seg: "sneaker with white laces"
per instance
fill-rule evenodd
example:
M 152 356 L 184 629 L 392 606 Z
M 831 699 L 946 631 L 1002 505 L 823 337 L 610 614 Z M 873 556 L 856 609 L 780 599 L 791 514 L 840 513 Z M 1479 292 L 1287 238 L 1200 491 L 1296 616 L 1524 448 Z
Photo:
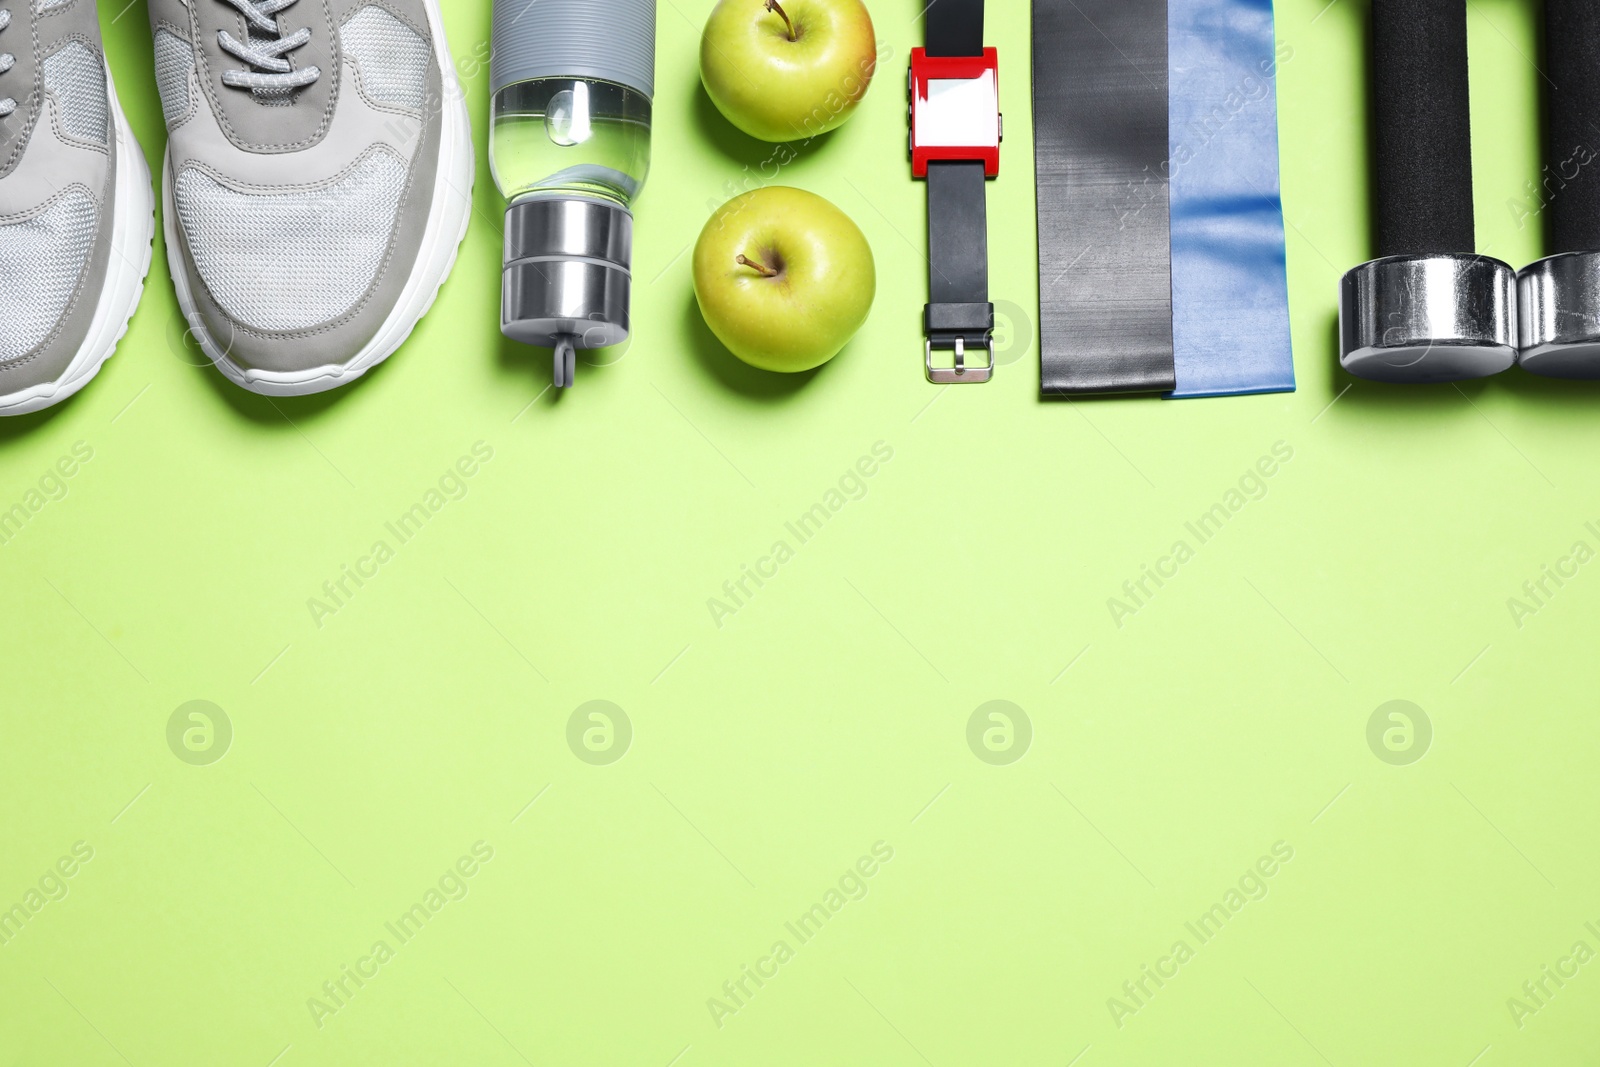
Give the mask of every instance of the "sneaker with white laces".
M 260 394 L 288 396 L 319 392 L 347 384 L 396 351 L 431 305 L 452 267 L 470 216 L 474 160 L 467 111 L 448 49 L 437 0 L 149 0 L 157 77 L 169 133 L 164 202 L 168 258 L 182 309 L 200 346 L 229 380 Z
M 55 404 L 83 388 L 113 352 L 139 302 L 150 261 L 153 232 L 153 197 L 148 167 L 120 107 L 105 62 L 94 0 L 0 0 L 0 415 L 23 415 Z

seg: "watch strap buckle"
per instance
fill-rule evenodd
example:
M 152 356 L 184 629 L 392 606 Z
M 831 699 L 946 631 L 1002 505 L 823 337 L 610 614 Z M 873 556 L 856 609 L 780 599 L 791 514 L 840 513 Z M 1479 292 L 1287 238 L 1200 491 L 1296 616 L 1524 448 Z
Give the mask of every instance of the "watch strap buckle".
M 938 303 L 926 305 L 925 314 L 925 366 L 928 380 L 935 384 L 981 384 L 991 380 L 995 369 L 994 318 L 994 304 L 986 303 Z M 954 368 L 935 367 L 931 355 L 935 349 L 955 352 Z M 968 365 L 966 359 L 969 347 L 982 347 L 988 352 L 986 365 Z
M 965 362 L 966 349 L 965 338 L 957 336 L 952 343 L 938 345 L 941 350 L 953 350 L 955 358 L 954 368 L 935 367 L 931 357 L 936 343 L 931 339 L 925 340 L 925 365 L 928 382 L 935 384 L 982 384 L 992 380 L 995 363 L 995 348 L 992 336 L 982 342 L 988 353 L 987 365 L 968 367 Z

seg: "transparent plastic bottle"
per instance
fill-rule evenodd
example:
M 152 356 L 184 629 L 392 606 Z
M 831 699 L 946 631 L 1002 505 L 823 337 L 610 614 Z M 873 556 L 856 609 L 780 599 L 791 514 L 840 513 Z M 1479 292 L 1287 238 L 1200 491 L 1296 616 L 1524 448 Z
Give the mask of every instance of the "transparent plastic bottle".
M 502 312 L 502 331 L 516 341 L 553 348 L 556 386 L 572 385 L 577 349 L 606 347 L 626 340 L 630 332 L 632 209 L 649 172 L 655 41 L 655 0 L 495 0 L 490 158 L 495 180 L 507 200 Z
M 613 83 L 565 78 L 550 78 L 521 82 L 497 92 L 492 104 L 491 161 L 497 185 L 510 202 L 528 196 L 569 194 L 600 197 L 630 208 L 643 186 L 650 166 L 652 101 L 636 90 Z

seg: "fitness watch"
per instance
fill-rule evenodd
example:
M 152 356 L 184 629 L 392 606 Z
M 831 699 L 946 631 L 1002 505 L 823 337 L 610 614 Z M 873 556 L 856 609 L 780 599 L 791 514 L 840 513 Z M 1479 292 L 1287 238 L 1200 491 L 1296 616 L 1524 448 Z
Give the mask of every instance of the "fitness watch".
M 994 367 L 994 307 L 988 293 L 986 181 L 998 175 L 1004 121 L 999 110 L 997 49 L 984 47 L 984 0 L 938 0 L 926 9 L 926 47 L 913 49 L 908 82 L 910 97 L 910 148 L 914 178 L 926 179 L 928 192 L 930 300 L 924 312 L 926 375 L 936 384 L 984 383 L 992 379 Z M 954 351 L 954 368 L 934 368 L 933 350 Z M 987 365 L 967 366 L 967 351 L 981 348 L 988 352 Z

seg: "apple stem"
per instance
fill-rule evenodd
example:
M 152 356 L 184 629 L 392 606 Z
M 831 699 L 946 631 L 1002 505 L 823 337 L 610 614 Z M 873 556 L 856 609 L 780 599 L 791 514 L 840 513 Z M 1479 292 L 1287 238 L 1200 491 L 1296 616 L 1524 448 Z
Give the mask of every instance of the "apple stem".
M 792 23 L 789 17 L 777 0 L 766 0 L 765 7 L 766 11 L 776 13 L 783 19 L 787 32 L 787 38 L 791 43 L 798 40 Z
M 737 261 L 740 265 L 749 267 L 755 270 L 764 277 L 769 278 L 776 277 L 780 272 L 767 266 L 740 253 L 737 257 Z

